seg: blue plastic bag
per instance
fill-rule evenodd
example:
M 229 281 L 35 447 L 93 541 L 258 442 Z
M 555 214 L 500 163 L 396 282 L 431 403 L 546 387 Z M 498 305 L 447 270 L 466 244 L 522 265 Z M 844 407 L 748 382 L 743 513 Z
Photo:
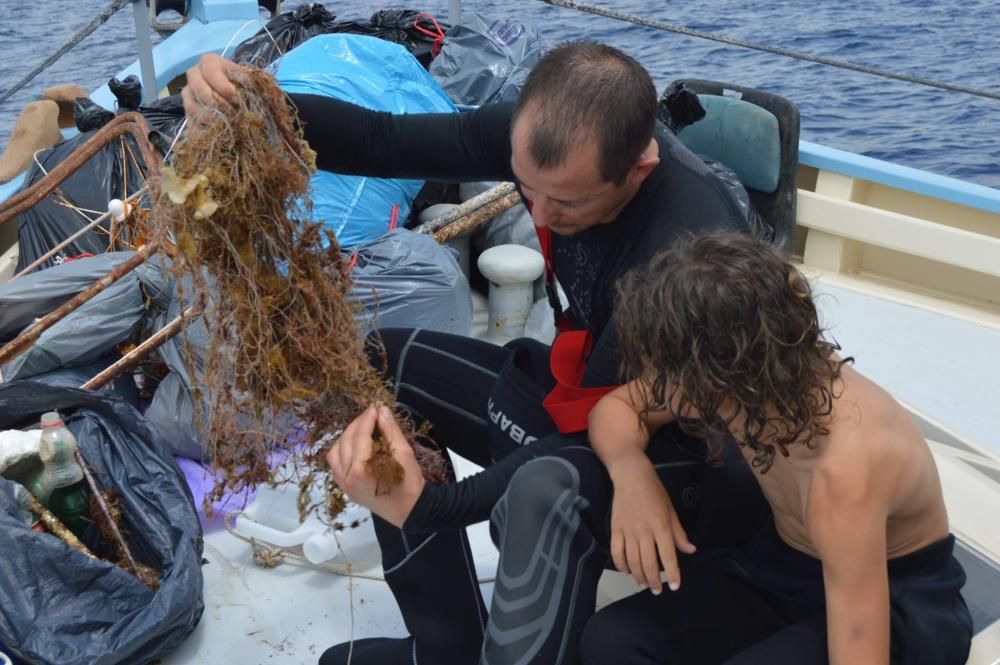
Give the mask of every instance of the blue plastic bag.
M 344 34 L 334 34 L 314 37 L 286 54 L 276 65 L 276 77 L 280 87 L 287 92 L 320 95 L 348 101 L 370 109 L 396 113 L 455 112 L 454 105 L 436 82 L 405 47 L 372 37 Z M 412 201 L 424 181 L 347 176 L 319 171 L 310 179 L 314 219 L 324 223 L 337 237 L 342 247 L 349 247 L 375 239 L 389 230 L 391 220 L 398 219 L 400 226 L 409 216 Z

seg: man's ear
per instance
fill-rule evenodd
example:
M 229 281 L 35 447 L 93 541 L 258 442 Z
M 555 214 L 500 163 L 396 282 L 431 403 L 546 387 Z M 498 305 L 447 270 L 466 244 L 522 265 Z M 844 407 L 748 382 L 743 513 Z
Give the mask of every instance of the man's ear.
M 629 183 L 635 186 L 640 185 L 644 180 L 659 163 L 661 158 L 656 154 L 644 153 L 631 168 L 627 177 Z

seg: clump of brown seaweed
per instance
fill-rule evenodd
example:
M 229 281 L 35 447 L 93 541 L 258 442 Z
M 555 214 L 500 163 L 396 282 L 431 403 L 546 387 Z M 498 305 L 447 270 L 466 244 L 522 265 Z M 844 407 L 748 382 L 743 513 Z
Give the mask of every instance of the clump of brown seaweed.
M 285 448 L 294 423 L 302 423 L 307 431 L 304 444 L 292 455 L 298 475 L 300 513 L 315 509 L 309 493 L 324 467 L 331 434 L 343 428 L 373 401 L 394 406 L 392 391 L 368 361 L 347 294 L 351 284 L 347 266 L 334 235 L 309 219 L 308 185 L 316 156 L 305 142 L 285 98 L 269 74 L 247 68 L 232 75 L 240 93 L 238 101 L 224 109 L 206 107 L 189 118 L 183 138 L 176 147 L 171 164 L 152 185 L 158 229 L 173 234 L 177 249 L 176 270 L 188 277 L 195 296 L 209 295 L 211 304 L 204 317 L 212 350 L 189 369 L 202 392 L 194 401 L 205 404 L 200 417 L 205 446 L 212 461 L 225 475 L 205 503 L 227 492 L 285 480 L 275 477 L 268 460 L 274 451 Z M 385 493 L 401 481 L 403 472 L 384 441 L 377 440 L 369 467 Z M 423 434 L 403 417 L 400 424 L 416 448 L 425 476 L 434 481 L 443 478 L 443 457 L 416 442 Z M 345 505 L 341 491 L 332 485 L 326 488 L 328 513 L 334 517 Z

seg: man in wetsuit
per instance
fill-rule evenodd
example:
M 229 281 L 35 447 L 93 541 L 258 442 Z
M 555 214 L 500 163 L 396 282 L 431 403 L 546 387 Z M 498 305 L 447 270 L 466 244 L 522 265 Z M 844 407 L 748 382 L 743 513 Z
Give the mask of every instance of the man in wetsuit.
M 525 658 L 573 662 L 581 625 L 593 612 L 596 580 L 560 584 L 553 578 L 545 596 L 527 610 L 548 617 L 532 640 L 509 640 L 504 626 L 520 623 L 508 604 L 495 604 L 487 617 L 463 527 L 485 519 L 508 486 L 508 480 L 525 461 L 568 446 L 586 445 L 586 415 L 595 398 L 574 393 L 619 384 L 617 338 L 609 325 L 615 280 L 678 238 L 713 230 L 746 230 L 749 224 L 723 185 L 700 160 L 655 121 L 656 93 L 649 75 L 634 59 L 608 46 L 572 42 L 552 50 L 533 69 L 516 104 L 490 105 L 469 113 L 396 116 L 317 96 L 289 94 L 321 169 L 347 174 L 454 181 L 514 180 L 549 248 L 548 263 L 570 301 L 565 319 L 582 334 L 556 338 L 580 342 L 568 347 L 568 355 L 583 363 L 581 375 L 554 407 L 548 398 L 558 386 L 550 370 L 550 347 L 528 340 L 516 340 L 503 348 L 469 338 L 416 330 L 379 330 L 400 405 L 431 424 L 434 441 L 489 469 L 473 478 L 445 486 L 414 486 L 391 494 L 409 504 L 402 519 L 375 519 L 385 573 L 412 637 L 402 640 L 365 640 L 353 644 L 352 663 L 474 663 L 484 648 L 486 662 L 499 663 Z M 702 464 L 703 443 L 685 438 L 685 446 L 671 447 L 658 468 L 677 477 L 665 482 L 689 527 L 710 548 L 715 532 L 738 539 L 740 528 L 715 526 L 698 499 L 699 486 L 712 484 L 722 471 Z M 207 55 L 189 73 L 183 96 L 189 112 L 202 104 L 223 104 L 238 92 L 226 75 L 232 63 Z M 501 540 L 501 567 L 494 598 L 516 592 L 516 568 L 531 565 L 512 537 Z M 743 503 L 749 517 L 734 517 L 748 534 L 762 513 L 760 493 L 748 472 L 742 484 L 751 492 Z M 352 499 L 387 517 L 365 492 L 365 479 L 343 476 L 338 478 Z M 349 648 L 336 647 L 323 655 L 322 663 L 345 663 Z M 354 467 L 353 446 L 337 445 L 345 473 Z M 526 483 L 523 490 L 534 503 L 551 504 L 550 496 Z M 362 426 L 370 434 L 375 422 L 371 411 Z M 672 429 L 663 436 L 684 437 Z

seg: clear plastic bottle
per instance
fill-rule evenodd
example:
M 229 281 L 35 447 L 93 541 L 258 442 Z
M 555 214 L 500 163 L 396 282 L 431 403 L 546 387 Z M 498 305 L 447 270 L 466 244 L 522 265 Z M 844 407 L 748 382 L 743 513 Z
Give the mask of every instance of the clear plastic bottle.
M 63 423 L 61 416 L 56 412 L 48 412 L 43 415 L 41 420 L 42 434 L 39 450 L 39 455 L 45 465 L 44 476 L 44 483 L 48 493 L 47 507 L 77 538 L 82 538 L 83 534 L 91 522 L 89 510 L 91 493 L 84 478 L 83 471 L 76 459 L 77 442 L 74 436 Z

